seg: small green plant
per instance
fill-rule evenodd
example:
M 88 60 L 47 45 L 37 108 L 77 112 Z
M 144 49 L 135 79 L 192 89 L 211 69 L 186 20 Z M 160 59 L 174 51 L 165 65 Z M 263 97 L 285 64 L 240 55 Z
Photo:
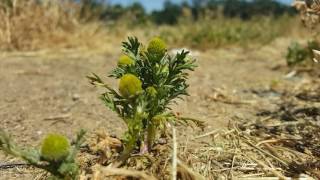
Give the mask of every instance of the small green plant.
M 22 148 L 14 144 L 8 135 L 0 128 L 0 149 L 4 151 L 5 153 L 21 158 L 33 166 L 44 170 L 51 173 L 53 179 L 67 179 L 65 180 L 77 179 L 78 175 L 79 168 L 75 160 L 77 152 L 83 142 L 85 133 L 82 129 L 77 135 L 77 139 L 71 145 L 69 141 L 66 137 L 59 134 L 48 134 L 44 139 L 41 146 L 40 150 L 29 148 L 28 149 Z
M 320 45 L 317 41 L 313 40 L 308 42 L 306 46 L 304 46 L 296 42 L 293 42 L 288 48 L 286 58 L 288 66 L 294 66 L 298 64 L 300 64 L 307 61 L 308 60 L 312 60 L 314 57 L 313 50 L 318 50 L 320 49 Z
M 196 66 L 195 60 L 188 56 L 189 52 L 183 51 L 172 56 L 167 53 L 167 46 L 163 40 L 159 38 L 153 38 L 145 48 L 136 38 L 129 37 L 127 42 L 123 42 L 123 53 L 131 60 L 129 64 L 119 63 L 109 76 L 119 79 L 119 91 L 113 89 L 108 85 L 104 83 L 100 77 L 94 74 L 88 77 L 93 85 L 104 87 L 108 90 L 100 96 L 107 107 L 116 112 L 124 121 L 127 125 L 128 129 L 123 138 L 124 149 L 120 159 L 125 160 L 129 157 L 131 152 L 140 147 L 140 153 L 145 153 L 149 151 L 159 136 L 164 134 L 166 128 L 169 123 L 173 125 L 180 123 L 186 125 L 190 125 L 189 121 L 201 126 L 202 122 L 192 119 L 179 117 L 170 111 L 170 105 L 176 102 L 177 99 L 181 99 L 183 95 L 188 95 L 186 91 L 188 87 L 187 81 L 188 75 L 188 71 L 193 71 Z

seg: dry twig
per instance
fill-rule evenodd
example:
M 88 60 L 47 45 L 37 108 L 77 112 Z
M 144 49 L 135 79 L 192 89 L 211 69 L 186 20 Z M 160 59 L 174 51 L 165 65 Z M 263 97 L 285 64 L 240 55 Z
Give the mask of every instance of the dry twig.
M 120 168 L 106 167 L 97 166 L 96 168 L 95 166 L 95 171 L 96 177 L 93 179 L 100 179 L 97 177 L 106 177 L 117 176 L 121 176 L 137 178 L 144 180 L 156 180 L 156 178 L 152 176 L 148 175 L 143 172 L 139 171 L 124 169 Z

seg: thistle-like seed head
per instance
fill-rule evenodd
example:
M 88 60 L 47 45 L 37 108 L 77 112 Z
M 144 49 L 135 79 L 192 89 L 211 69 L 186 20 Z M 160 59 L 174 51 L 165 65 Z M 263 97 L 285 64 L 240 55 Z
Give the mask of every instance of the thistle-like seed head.
M 155 97 L 156 96 L 158 92 L 157 91 L 153 86 L 151 86 L 146 89 L 147 94 L 151 96 L 151 97 Z
M 165 54 L 167 50 L 167 46 L 165 42 L 160 38 L 158 37 L 156 37 L 154 38 L 150 41 L 148 45 L 147 50 L 152 59 L 153 60 L 157 61 L 161 59 Z
M 142 83 L 140 79 L 134 75 L 132 74 L 124 74 L 120 79 L 119 86 L 119 90 L 122 96 L 123 96 L 126 98 L 130 98 L 135 96 L 141 92 L 142 92 Z
M 64 136 L 57 134 L 48 134 L 42 142 L 41 152 L 41 156 L 46 160 L 51 161 L 60 161 L 67 157 L 69 155 L 70 151 L 70 144 L 67 138 Z
M 133 59 L 132 60 L 129 56 L 125 55 L 121 55 L 123 56 L 120 56 L 118 63 L 118 66 L 129 66 L 134 64 L 135 63 Z

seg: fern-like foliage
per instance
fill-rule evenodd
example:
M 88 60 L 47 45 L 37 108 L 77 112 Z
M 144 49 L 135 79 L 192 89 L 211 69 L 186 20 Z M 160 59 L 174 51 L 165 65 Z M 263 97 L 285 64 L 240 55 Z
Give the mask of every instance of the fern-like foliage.
M 108 76 L 121 80 L 121 78 L 128 74 L 134 75 L 140 80 L 143 91 L 130 98 L 125 97 L 104 83 L 101 78 L 94 74 L 88 77 L 92 84 L 106 88 L 106 92 L 101 95 L 101 98 L 107 107 L 116 112 L 126 122 L 128 129 L 124 137 L 124 149 L 123 156 L 127 157 L 134 149 L 140 146 L 140 151 L 147 150 L 151 148 L 153 144 L 166 127 L 169 122 L 173 124 L 184 124 L 189 125 L 190 120 L 200 126 L 203 124 L 196 120 L 185 118 L 180 118 L 169 112 L 171 103 L 176 103 L 176 100 L 184 96 L 188 95 L 187 90 L 188 86 L 187 82 L 188 76 L 188 71 L 193 71 L 196 66 L 195 59 L 191 58 L 188 51 L 183 51 L 173 56 L 166 52 L 162 57 L 160 52 L 155 56 L 149 52 L 135 37 L 129 37 L 127 42 L 123 42 L 123 53 L 132 59 L 135 62 L 127 66 L 117 66 Z M 158 47 L 156 43 L 161 40 L 159 38 L 153 42 L 153 47 L 158 48 L 163 52 L 164 42 Z M 152 52 L 157 52 L 157 49 L 152 49 Z

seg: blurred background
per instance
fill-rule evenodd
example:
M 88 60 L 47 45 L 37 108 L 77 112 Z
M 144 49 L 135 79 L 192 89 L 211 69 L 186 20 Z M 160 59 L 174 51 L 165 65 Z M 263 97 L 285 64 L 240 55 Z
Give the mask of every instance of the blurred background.
M 0 50 L 5 51 L 31 51 L 45 49 L 68 49 L 107 50 L 111 44 L 117 43 L 129 35 L 134 35 L 144 40 L 156 35 L 160 36 L 175 47 L 190 47 L 202 50 L 236 45 L 247 47 L 267 44 L 278 37 L 297 37 L 302 34 L 299 25 L 296 10 L 290 6 L 291 0 L 170 0 L 155 0 L 151 1 L 143 0 L 0 0 L 0 18 L 4 21 L 0 21 Z

